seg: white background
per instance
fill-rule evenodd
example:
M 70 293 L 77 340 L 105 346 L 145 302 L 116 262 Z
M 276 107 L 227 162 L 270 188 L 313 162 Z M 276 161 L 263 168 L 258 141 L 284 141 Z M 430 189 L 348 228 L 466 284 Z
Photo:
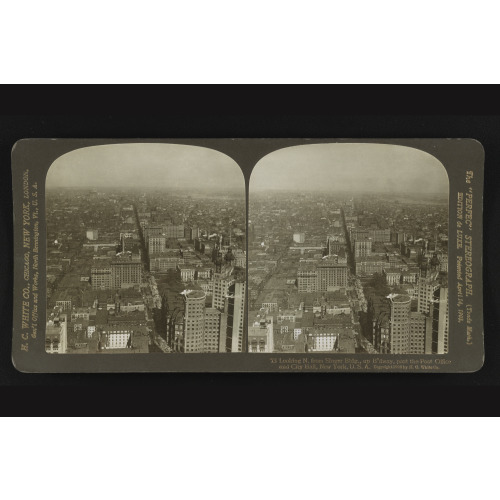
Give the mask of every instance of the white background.
M 89 0 L 82 2 L 28 0 L 21 2 L 2 2 L 0 9 L 1 28 L 0 32 L 1 82 L 7 83 L 355 83 L 493 83 L 498 81 L 497 54 L 498 34 L 495 2 L 480 0 L 474 2 L 431 0 L 404 2 L 394 0 L 341 2 L 330 0 L 288 1 L 258 0 L 239 2 L 226 0 L 198 1 L 131 1 Z
M 3 2 L 0 8 L 0 83 L 498 83 L 498 20 L 493 2 L 397 1 L 261 1 L 243 2 L 227 1 L 88 1 L 87 2 L 46 1 Z M 2 418 L 0 427 L 2 492 L 5 498 L 28 499 L 121 500 L 192 499 L 239 500 L 284 499 L 288 500 L 357 499 L 483 499 L 497 496 L 499 435 L 497 419 L 343 418 L 308 419 L 300 418 L 175 418 L 171 419 L 85 418 Z
M 497 492 L 499 436 L 497 419 L 440 418 L 59 418 L 7 418 L 1 420 L 0 437 L 2 445 L 0 464 L 3 498 L 54 500 L 116 500 L 163 499 L 189 500 L 332 499 L 370 499 L 399 500 L 496 498 Z

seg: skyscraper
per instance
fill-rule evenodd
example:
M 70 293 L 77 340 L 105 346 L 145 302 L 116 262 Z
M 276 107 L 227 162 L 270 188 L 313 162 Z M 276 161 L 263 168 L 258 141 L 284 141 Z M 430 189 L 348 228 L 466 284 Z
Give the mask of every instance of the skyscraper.
M 439 289 L 439 282 L 435 279 L 437 274 L 438 273 L 434 273 L 428 277 L 420 277 L 417 287 L 417 296 L 418 302 L 417 311 L 425 314 L 429 313 L 429 308 L 434 299 L 434 295 L 435 291 Z
M 214 283 L 213 287 L 212 306 L 213 307 L 223 311 L 225 307 L 226 296 L 228 295 L 229 291 L 229 287 L 234 284 L 234 277 L 231 276 L 232 269 L 230 267 L 226 267 L 221 270 L 221 272 L 215 272 L 213 281 Z
M 224 313 L 225 319 L 222 323 L 219 348 L 220 352 L 242 352 L 243 348 L 243 333 L 244 317 L 245 295 L 245 282 L 241 281 L 237 281 L 230 285 L 226 299 Z
M 205 308 L 204 338 L 203 339 L 203 352 L 208 353 L 215 353 L 219 352 L 219 341 L 221 322 L 221 317 L 222 313 L 218 309 L 214 308 Z
M 431 319 L 431 330 L 430 350 L 429 354 L 448 354 L 449 334 L 449 319 L 448 296 L 448 288 L 447 284 L 443 284 L 442 286 L 434 291 L 433 300 L 429 308 L 429 315 Z
M 410 321 L 411 299 L 409 295 L 401 295 L 390 295 L 389 298 L 391 308 L 390 315 L 390 354 L 405 354 L 409 353 L 410 343 Z
M 205 300 L 206 296 L 204 292 L 200 290 L 183 291 L 184 299 L 184 352 L 189 353 L 199 353 L 204 352 L 205 311 Z
M 423 313 L 415 312 L 410 312 L 410 333 L 409 354 L 425 354 L 426 327 L 426 317 Z

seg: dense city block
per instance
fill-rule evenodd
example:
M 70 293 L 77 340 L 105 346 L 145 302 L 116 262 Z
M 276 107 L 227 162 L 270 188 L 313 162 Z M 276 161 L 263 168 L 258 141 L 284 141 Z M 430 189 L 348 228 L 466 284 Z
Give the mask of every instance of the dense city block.
M 245 200 L 241 193 L 221 192 L 197 192 L 193 190 L 116 189 L 110 188 L 89 189 L 60 188 L 46 190 L 47 224 L 47 305 L 46 352 L 82 354 L 147 353 L 152 352 L 175 353 L 199 353 L 242 352 L 246 284 Z
M 417 194 L 399 195 L 394 194 L 336 193 L 274 190 L 251 191 L 248 229 L 249 353 L 268 352 L 310 353 L 319 352 L 391 354 L 443 354 L 448 352 L 448 195 Z

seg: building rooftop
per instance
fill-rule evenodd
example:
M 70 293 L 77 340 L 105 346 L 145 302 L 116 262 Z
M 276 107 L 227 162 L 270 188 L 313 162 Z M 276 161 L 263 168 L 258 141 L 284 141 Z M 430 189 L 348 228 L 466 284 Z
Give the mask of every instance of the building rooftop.
M 55 325 L 47 325 L 46 328 L 46 339 L 49 338 L 57 338 L 61 335 L 62 326 L 59 324 Z
M 95 319 L 96 325 L 103 325 L 107 324 L 108 320 L 108 311 L 105 309 L 98 309 L 96 312 L 96 317 Z
M 178 269 L 182 271 L 185 270 L 190 270 L 194 271 L 196 267 L 188 265 L 183 265 L 179 264 L 178 267 Z
M 205 314 L 212 314 L 219 315 L 222 313 L 216 308 L 210 307 L 206 307 L 208 308 L 205 308 Z
M 384 268 L 383 271 L 386 275 L 392 274 L 396 275 L 400 275 L 402 271 L 398 268 Z
M 206 295 L 204 291 L 200 290 L 188 290 L 184 292 L 181 292 L 181 294 L 190 299 L 198 299 L 205 298 Z
M 180 257 L 180 254 L 179 249 L 167 249 L 163 252 L 158 252 L 150 253 L 150 259 L 157 258 L 171 258 Z
M 401 303 L 411 302 L 411 298 L 409 295 L 403 294 L 398 294 L 400 295 L 392 296 L 390 295 L 389 297 L 391 298 L 392 302 Z
M 249 326 L 248 330 L 248 334 L 249 338 L 252 337 L 263 337 L 267 338 L 268 330 L 266 325 L 262 326 Z
M 108 314 L 108 323 L 119 322 L 129 322 L 140 321 L 145 319 L 145 312 L 143 311 L 136 310 L 129 312 L 118 313 L 111 310 Z
M 347 265 L 343 263 L 335 263 L 335 261 L 326 259 L 326 260 L 321 261 L 318 265 L 318 267 L 329 268 L 333 268 L 331 267 L 338 268 L 347 268 Z
M 311 327 L 313 326 L 314 318 L 314 313 L 310 312 L 304 312 L 302 318 L 302 323 L 301 321 L 302 327 Z

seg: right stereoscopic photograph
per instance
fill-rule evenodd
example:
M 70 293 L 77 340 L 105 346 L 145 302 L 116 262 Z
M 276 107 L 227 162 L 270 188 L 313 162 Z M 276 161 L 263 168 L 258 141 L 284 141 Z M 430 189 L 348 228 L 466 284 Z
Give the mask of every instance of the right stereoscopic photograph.
M 248 243 L 248 353 L 432 354 L 447 354 L 449 339 L 448 278 L 449 179 L 444 167 L 433 155 L 404 145 L 337 143 L 295 146 L 276 151 L 262 158 L 253 169 L 249 186 Z

